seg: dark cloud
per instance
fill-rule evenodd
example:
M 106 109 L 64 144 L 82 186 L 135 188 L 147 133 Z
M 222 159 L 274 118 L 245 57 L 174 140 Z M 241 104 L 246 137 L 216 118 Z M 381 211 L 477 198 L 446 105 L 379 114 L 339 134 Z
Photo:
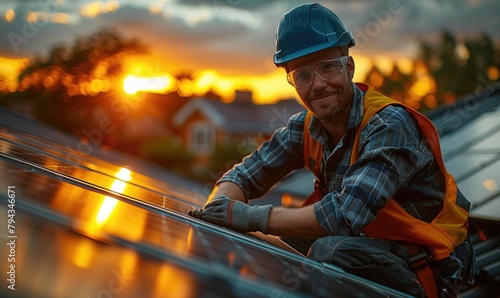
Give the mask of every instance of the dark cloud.
M 356 52 L 369 55 L 378 55 L 382 54 L 397 57 L 414 58 L 418 50 L 419 41 L 424 40 L 434 42 L 438 42 L 443 30 L 447 30 L 462 40 L 466 38 L 473 38 L 485 32 L 499 43 L 500 39 L 500 20 L 497 15 L 500 10 L 500 2 L 491 0 L 455 1 L 451 0 L 443 1 L 432 0 L 410 1 L 376 1 L 327 1 L 323 4 L 335 11 L 353 33 L 357 43 Z
M 177 0 L 178 3 L 190 6 L 205 6 L 210 5 L 221 8 L 228 7 L 238 9 L 254 11 L 260 10 L 265 8 L 277 1 L 262 0 L 213 0 L 209 1 L 205 0 Z M 278 0 L 281 1 L 288 1 L 286 0 Z
M 86 35 L 98 30 L 98 24 L 91 22 L 83 22 L 84 26 L 73 26 L 44 22 L 38 22 L 31 24 L 21 18 L 16 18 L 13 22 L 9 23 L 1 21 L 0 32 L 0 55 L 10 57 L 28 57 L 47 54 L 50 49 L 55 45 L 66 44 L 72 40 L 75 35 Z
M 126 37 L 135 37 L 149 45 L 159 62 L 177 66 L 181 64 L 187 69 L 213 68 L 228 73 L 262 73 L 269 70 L 270 60 L 274 52 L 274 39 L 276 27 L 284 13 L 303 2 L 296 0 L 292 1 L 208 0 L 181 0 L 164 2 L 158 14 L 151 14 L 148 6 L 155 1 L 129 1 L 116 11 L 89 19 L 78 15 L 79 7 L 92 1 L 65 1 L 63 5 L 51 8 L 61 12 L 70 13 L 79 20 L 73 25 L 66 25 L 47 23 L 28 24 L 23 17 L 29 10 L 35 10 L 42 3 L 52 3 L 52 1 L 5 1 L 0 4 L 0 10 L 8 4 L 16 8 L 16 17 L 11 24 L 0 19 L 0 55 L 12 57 L 31 56 L 35 53 L 45 54 L 56 44 L 71 44 L 77 36 L 88 35 L 102 27 L 112 26 Z M 471 36 L 485 31 L 498 42 L 500 38 L 500 19 L 496 16 L 500 8 L 500 2 L 495 0 L 445 1 L 424 0 L 418 1 L 389 1 L 375 0 L 371 1 L 352 0 L 348 1 L 318 1 L 337 13 L 354 35 L 358 46 L 352 50 L 360 54 L 415 57 L 419 39 L 437 38 L 442 29 L 447 29 L 458 36 Z
M 130 7 L 119 13 L 106 16 L 107 22 L 114 25 L 118 30 L 129 37 L 138 37 L 151 47 L 154 53 L 161 55 L 165 63 L 189 70 L 210 68 L 241 73 L 241 69 L 246 69 L 250 72 L 262 72 L 262 65 L 258 62 L 263 60 L 261 48 L 258 44 L 248 44 L 259 37 L 252 37 L 253 30 L 237 22 L 229 24 L 218 19 L 194 25 L 188 25 L 178 18 L 165 19 L 159 15 L 152 15 L 147 11 Z M 271 54 L 273 44 L 266 48 L 267 55 Z M 181 60 L 183 65 L 178 66 Z

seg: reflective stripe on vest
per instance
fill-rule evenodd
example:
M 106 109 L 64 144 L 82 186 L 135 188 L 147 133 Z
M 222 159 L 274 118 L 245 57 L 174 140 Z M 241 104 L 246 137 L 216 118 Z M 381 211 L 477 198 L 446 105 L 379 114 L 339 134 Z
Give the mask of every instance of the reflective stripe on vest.
M 399 102 L 393 100 L 375 91 L 364 84 L 356 85 L 365 92 L 363 103 L 363 115 L 361 123 L 357 128 L 354 144 L 351 153 L 351 165 L 358 159 L 360 135 L 363 129 L 375 113 L 390 105 L 398 105 L 404 107 L 417 121 L 423 133 L 446 180 L 445 198 L 443 204 L 443 208 L 432 222 L 427 223 L 411 216 L 391 197 L 387 205 L 380 210 L 375 220 L 364 227 L 363 232 L 368 236 L 376 238 L 391 240 L 408 241 L 428 247 L 432 253 L 435 260 L 440 260 L 448 257 L 455 247 L 466 239 L 467 231 L 467 221 L 469 214 L 468 210 L 470 204 L 460 192 L 452 175 L 447 172 L 442 158 L 438 133 L 431 121 L 425 116 L 411 108 Z M 303 156 L 306 167 L 320 179 L 320 165 L 322 161 L 322 147 L 319 142 L 311 138 L 308 128 L 313 114 L 308 110 L 304 124 L 304 139 Z M 324 196 L 318 188 L 314 192 L 304 205 L 308 205 L 317 202 Z

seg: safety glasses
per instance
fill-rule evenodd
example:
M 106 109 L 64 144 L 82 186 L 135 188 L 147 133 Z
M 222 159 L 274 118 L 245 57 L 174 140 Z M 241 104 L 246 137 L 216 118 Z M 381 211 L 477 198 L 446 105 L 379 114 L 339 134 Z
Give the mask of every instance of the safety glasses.
M 292 71 L 287 74 L 287 79 L 290 84 L 295 88 L 299 89 L 307 87 L 312 84 L 313 74 L 315 74 L 324 81 L 332 80 L 343 72 L 347 63 L 349 56 L 343 56 L 334 59 L 328 60 L 323 61 L 313 67 L 304 67 L 296 69 Z

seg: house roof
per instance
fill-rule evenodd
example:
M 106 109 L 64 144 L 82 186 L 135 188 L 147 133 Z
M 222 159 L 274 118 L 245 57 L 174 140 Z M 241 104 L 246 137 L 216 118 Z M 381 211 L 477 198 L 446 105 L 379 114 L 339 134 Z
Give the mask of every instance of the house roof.
M 266 129 L 270 134 L 277 128 L 285 126 L 290 116 L 305 109 L 294 100 L 286 100 L 280 101 L 274 104 L 258 105 L 244 101 L 240 101 L 237 99 L 231 103 L 224 103 L 218 100 L 203 98 L 198 98 L 192 100 L 181 107 L 172 119 L 172 123 L 178 127 L 183 125 L 189 118 L 194 113 L 198 111 L 202 114 L 214 125 L 230 133 L 253 134 Z
M 445 106 L 428 114 L 429 118 L 433 121 L 440 134 L 443 157 L 447 169 L 455 178 L 460 189 L 472 204 L 471 216 L 480 218 L 500 220 L 500 161 L 500 112 L 500 84 L 496 84 L 487 87 L 480 91 L 459 98 L 453 105 Z

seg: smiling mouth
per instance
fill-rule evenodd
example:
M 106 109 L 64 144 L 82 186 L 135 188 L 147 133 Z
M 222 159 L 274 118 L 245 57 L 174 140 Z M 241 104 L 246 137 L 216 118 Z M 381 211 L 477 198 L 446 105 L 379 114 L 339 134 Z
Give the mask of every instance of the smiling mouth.
M 331 97 L 331 96 L 336 94 L 336 92 L 332 93 L 330 93 L 323 96 L 317 97 L 310 99 L 310 102 L 323 99 L 330 97 Z

